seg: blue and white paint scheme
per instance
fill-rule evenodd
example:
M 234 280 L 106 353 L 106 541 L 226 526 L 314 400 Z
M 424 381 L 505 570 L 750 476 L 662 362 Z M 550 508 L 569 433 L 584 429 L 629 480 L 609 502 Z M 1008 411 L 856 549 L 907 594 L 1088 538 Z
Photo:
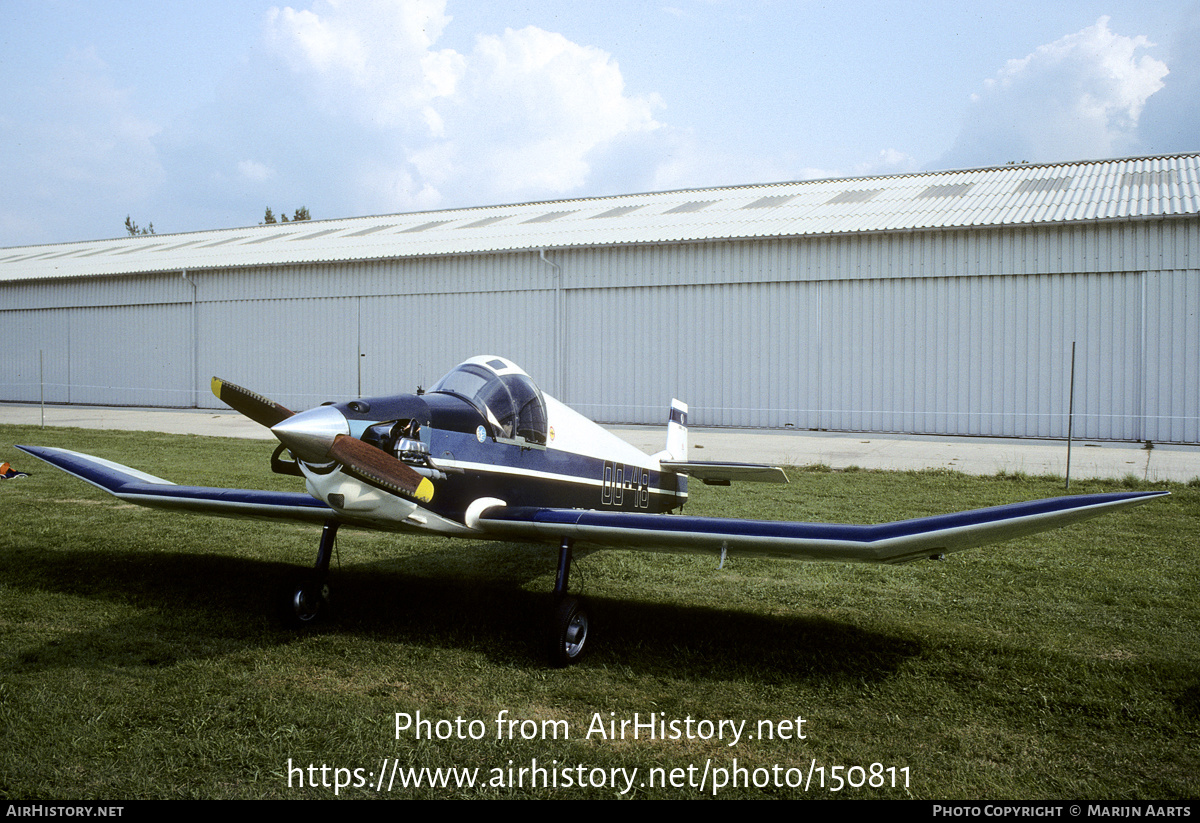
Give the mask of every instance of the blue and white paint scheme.
M 173 511 L 318 523 L 324 528 L 315 569 L 289 593 L 289 611 L 297 623 L 311 622 L 324 610 L 334 537 L 341 525 L 396 531 L 413 530 L 458 537 L 556 543 L 560 550 L 549 650 L 554 665 L 573 663 L 584 650 L 589 624 L 585 603 L 567 593 L 573 548 L 578 545 L 662 551 L 769 557 L 811 561 L 899 563 L 928 558 L 1063 526 L 1163 496 L 1168 492 L 1115 493 L 1056 498 L 870 526 L 690 517 L 675 513 L 686 502 L 688 477 L 723 486 L 735 481 L 787 482 L 781 468 L 754 464 L 687 461 L 687 405 L 674 399 L 669 409 L 665 448 L 649 456 L 540 390 L 529 375 L 503 356 L 478 356 L 461 363 L 425 393 L 350 400 L 295 413 L 253 392 L 214 378 L 213 391 L 220 399 L 270 429 L 281 443 L 272 459 L 272 470 L 304 478 L 306 494 L 184 486 L 99 458 L 55 448 L 17 447 L 130 503 Z

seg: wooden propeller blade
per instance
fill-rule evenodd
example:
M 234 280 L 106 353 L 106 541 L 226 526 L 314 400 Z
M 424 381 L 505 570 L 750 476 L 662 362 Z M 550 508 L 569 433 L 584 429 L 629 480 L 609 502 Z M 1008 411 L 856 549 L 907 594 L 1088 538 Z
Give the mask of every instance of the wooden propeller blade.
M 294 415 L 292 411 L 258 394 L 232 383 L 213 377 L 211 383 L 213 393 L 220 400 L 254 421 L 269 428 Z
M 349 473 L 361 480 L 384 490 L 423 502 L 431 501 L 434 491 L 433 484 L 429 480 L 398 459 L 371 445 L 351 436 L 339 435 L 335 439 L 329 453 L 330 458 L 342 464 Z

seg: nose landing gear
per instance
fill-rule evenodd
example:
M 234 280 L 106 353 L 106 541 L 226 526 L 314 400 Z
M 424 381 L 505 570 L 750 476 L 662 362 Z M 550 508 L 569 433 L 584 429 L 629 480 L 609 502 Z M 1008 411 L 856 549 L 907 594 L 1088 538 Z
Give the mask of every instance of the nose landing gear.
M 282 615 L 287 624 L 296 627 L 306 627 L 314 624 L 327 612 L 329 605 L 328 571 L 339 523 L 331 520 L 324 524 L 317 560 L 313 570 L 299 579 L 286 591 L 281 604 Z

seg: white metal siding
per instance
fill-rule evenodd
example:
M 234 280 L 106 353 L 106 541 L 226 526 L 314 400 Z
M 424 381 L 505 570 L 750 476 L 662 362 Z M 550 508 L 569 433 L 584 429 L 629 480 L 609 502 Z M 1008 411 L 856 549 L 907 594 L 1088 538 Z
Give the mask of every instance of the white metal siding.
M 497 353 L 516 359 L 548 391 L 602 421 L 660 424 L 672 395 L 690 402 L 694 424 L 1049 437 L 1065 437 L 1071 341 L 1077 341 L 1076 434 L 1082 437 L 1200 443 L 1200 219 L 999 228 L 550 250 L 544 262 L 536 251 L 196 272 L 16 283 L 0 285 L 0 400 L 37 401 L 37 351 L 46 351 L 47 401 L 220 407 L 208 390 L 208 377 L 219 374 L 298 408 L 359 393 L 373 395 L 427 386 L 471 353 Z
M 0 370 L 0 384 L 4 389 L 4 399 L 28 402 L 39 401 L 43 389 L 39 382 L 39 354 L 43 362 L 45 401 L 60 403 L 177 406 L 190 405 L 190 332 L 185 306 L 152 306 L 91 307 L 0 312 L 0 335 L 19 344 L 5 347 Z

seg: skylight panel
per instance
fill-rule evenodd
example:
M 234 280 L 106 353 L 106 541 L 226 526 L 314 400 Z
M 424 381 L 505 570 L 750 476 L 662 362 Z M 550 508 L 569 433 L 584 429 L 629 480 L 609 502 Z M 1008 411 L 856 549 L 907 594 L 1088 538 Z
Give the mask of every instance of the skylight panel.
M 167 251 L 171 251 L 200 243 L 200 240 L 193 240 L 158 249 L 155 250 L 159 252 Z
M 386 225 L 375 226 L 347 234 L 346 237 L 356 237 L 368 235 L 376 232 L 395 227 L 396 224 L 388 224 Z M 415 229 L 409 229 L 406 231 L 411 231 Z M 432 224 L 426 224 L 427 227 Z
M 450 220 L 443 220 L 439 221 L 433 221 L 405 229 L 400 233 L 410 233 L 421 232 L 453 222 Z
M 884 190 L 882 189 L 857 189 L 844 191 L 827 200 L 825 204 L 843 204 L 867 202 Z
M 292 237 L 295 233 L 284 233 L 282 234 L 272 233 L 265 236 L 246 241 L 245 245 L 249 245 L 267 242 L 269 241 Z
M 465 229 L 482 227 L 487 226 L 505 219 L 510 215 L 499 215 L 481 219 L 465 225 L 456 228 Z
M 1166 185 L 1178 182 L 1176 171 L 1172 169 L 1166 170 L 1125 172 L 1121 178 L 1121 188 L 1137 187 L 1144 185 Z
M 742 207 L 744 209 L 751 209 L 768 208 L 782 205 L 794 199 L 797 195 L 780 195 L 776 196 L 765 196 L 757 200 Z
M 302 235 L 291 236 L 289 239 L 295 241 L 313 239 L 327 235 L 332 234 L 341 230 L 340 228 L 333 228 Z
M 667 210 L 663 214 L 687 213 L 698 212 L 710 206 L 716 202 L 714 199 L 709 201 L 691 201 Z
M 240 241 L 246 238 L 245 234 L 233 237 L 202 245 L 200 248 L 212 248 Z
M 1067 190 L 1074 178 L 1070 176 L 1056 177 L 1036 179 L 1028 179 L 1023 181 L 1017 186 L 1016 191 L 1020 193 L 1031 192 L 1041 192 Z
M 644 205 L 627 205 L 613 208 L 593 216 L 591 219 L 608 218 L 616 217 L 631 213 L 640 209 L 644 208 Z
M 534 223 L 549 222 L 560 218 L 566 215 L 575 213 L 574 209 L 573 210 L 565 211 L 552 212 L 538 216 L 522 221 L 524 223 Z
M 974 183 L 969 182 L 953 184 L 937 185 L 930 186 L 917 195 L 918 198 L 930 198 L 959 197 L 968 193 L 974 185 Z

